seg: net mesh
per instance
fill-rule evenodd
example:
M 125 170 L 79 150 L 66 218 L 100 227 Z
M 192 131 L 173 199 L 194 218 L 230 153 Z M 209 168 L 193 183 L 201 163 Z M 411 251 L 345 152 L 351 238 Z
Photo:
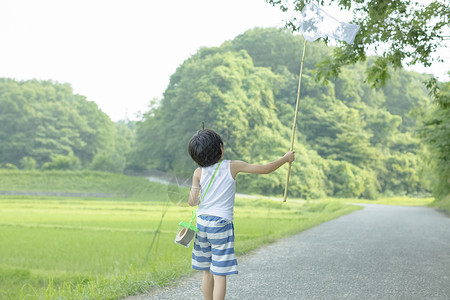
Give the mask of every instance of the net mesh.
M 339 21 L 324 11 L 317 5 L 314 3 L 309 3 L 303 8 L 300 24 L 301 33 L 305 39 L 311 42 L 319 38 L 327 37 L 346 42 L 349 44 L 353 44 L 356 35 L 360 27 L 360 26 Z

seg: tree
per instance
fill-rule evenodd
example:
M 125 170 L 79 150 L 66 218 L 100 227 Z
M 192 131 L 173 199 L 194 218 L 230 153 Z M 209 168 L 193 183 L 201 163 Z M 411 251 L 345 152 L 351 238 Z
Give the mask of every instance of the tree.
M 35 169 L 37 164 L 34 158 L 30 157 L 25 157 L 20 160 L 20 164 L 22 168 L 22 169 L 27 170 L 33 170 Z
M 450 9 L 449 1 L 435 0 L 428 4 L 409 0 L 389 0 L 381 1 L 359 0 L 330 0 L 329 3 L 336 3 L 340 9 L 354 12 L 352 22 L 361 26 L 353 45 L 349 45 L 339 42 L 339 47 L 334 48 L 332 56 L 322 61 L 318 66 L 317 79 L 327 79 L 338 76 L 343 66 L 360 62 L 366 61 L 368 52 L 374 49 L 379 56 L 367 71 L 367 80 L 375 87 L 383 86 L 389 77 L 389 67 L 402 68 L 403 64 L 412 65 L 419 64 L 430 66 L 434 60 L 431 55 L 448 40 Z M 271 4 L 277 6 L 283 11 L 288 11 L 291 6 L 298 16 L 308 1 L 302 0 L 265 0 Z M 298 18 L 295 17 L 287 22 L 286 26 L 295 31 L 299 30 L 298 25 Z M 324 6 L 325 0 L 314 0 Z
M 142 121 L 137 123 L 136 143 L 127 169 L 156 168 L 160 170 L 191 176 L 194 166 L 187 153 L 187 142 L 204 121 L 207 127 L 216 130 L 224 140 L 227 159 L 240 159 L 255 163 L 267 162 L 288 150 L 298 82 L 298 56 L 301 52 L 302 37 L 283 30 L 255 28 L 218 47 L 201 49 L 181 65 L 171 77 L 171 81 L 162 99 L 152 101 L 149 110 Z M 362 78 L 369 62 L 343 67 L 340 79 L 330 79 L 328 86 L 314 81 L 312 71 L 315 67 L 309 61 L 319 61 L 332 49 L 320 42 L 312 44 L 312 53 L 308 57 L 303 80 L 297 140 L 295 144 L 297 159 L 292 169 L 289 192 L 293 196 L 311 198 L 330 196 L 376 198 L 379 193 L 398 194 L 427 192 L 419 175 L 422 163 L 420 142 L 411 132 L 417 129 L 417 111 L 428 106 L 426 91 L 421 86 L 420 76 L 398 69 L 392 77 L 399 82 L 388 83 L 385 89 L 372 89 Z M 253 193 L 278 194 L 282 191 L 286 176 L 286 171 L 282 168 L 269 176 L 239 175 L 239 191 Z M 389 184 L 385 178 L 399 177 L 395 184 Z M 99 156 L 98 163 L 106 164 L 107 160 Z M 400 93 L 392 92 L 401 82 Z
M 244 33 L 236 37 L 232 42 L 225 43 L 220 47 L 226 50 L 231 50 L 237 52 L 244 49 L 252 58 L 255 66 L 262 67 L 269 67 L 273 73 L 282 73 L 284 68 L 293 74 L 298 75 L 300 67 L 300 60 L 302 53 L 304 40 L 300 37 L 295 37 L 287 30 L 281 30 L 274 28 L 255 28 Z M 307 51 L 314 54 L 305 61 L 305 68 L 313 69 L 316 64 L 331 54 L 331 48 L 323 47 L 322 43 L 310 44 Z
M 34 159 L 38 166 L 54 161 L 54 157 L 58 156 L 71 157 L 76 156 L 82 166 L 88 165 L 97 153 L 104 151 L 109 152 L 114 150 L 115 140 L 115 134 L 113 124 L 107 115 L 102 112 L 94 102 L 89 101 L 83 96 L 74 94 L 70 84 L 62 84 L 50 81 L 40 81 L 34 80 L 22 81 L 0 78 L 0 163 L 11 163 L 18 166 L 23 158 L 30 157 Z
M 144 116 L 145 120 L 137 124 L 137 148 L 134 157 L 142 159 L 141 165 L 163 170 L 184 171 L 191 170 L 193 165 L 187 155 L 187 144 L 192 135 L 198 130 L 203 122 L 210 128 L 215 128 L 226 139 L 228 155 L 249 159 L 262 159 L 261 155 L 273 154 L 280 146 L 270 149 L 257 147 L 257 136 L 268 127 L 278 134 L 264 133 L 268 139 L 281 139 L 281 142 L 274 142 L 273 145 L 281 145 L 287 141 L 282 139 L 289 136 L 289 132 L 283 128 L 276 115 L 276 108 L 274 102 L 274 91 L 280 78 L 274 74 L 267 68 L 255 67 L 249 55 L 244 51 L 235 52 L 219 51 L 214 52 L 203 49 L 180 66 L 172 77 L 169 85 L 159 106 L 153 108 Z
M 131 150 L 132 144 L 134 141 L 134 132 L 131 128 L 134 126 L 134 122 L 129 122 L 119 121 L 114 124 L 115 131 L 114 134 L 114 148 L 110 150 L 104 150 L 97 153 L 94 157 L 89 167 L 90 169 L 94 170 L 110 172 L 121 173 L 123 172 L 126 166 L 127 162 L 127 155 Z
M 42 165 L 42 169 L 45 170 L 76 170 L 80 168 L 80 162 L 79 158 L 72 155 L 54 155 L 51 157 L 51 161 L 47 162 Z
M 432 91 L 433 99 L 435 105 L 429 113 L 427 118 L 421 131 L 421 135 L 424 141 L 430 146 L 430 150 L 433 155 L 432 165 L 435 172 L 433 183 L 433 190 L 435 195 L 438 200 L 441 200 L 450 194 L 450 82 L 445 83 L 439 88 L 437 81 L 431 81 L 429 87 Z

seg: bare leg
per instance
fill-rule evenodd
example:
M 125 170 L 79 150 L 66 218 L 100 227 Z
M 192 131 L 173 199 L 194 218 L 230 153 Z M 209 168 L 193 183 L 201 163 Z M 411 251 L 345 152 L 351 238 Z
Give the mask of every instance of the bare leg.
M 223 300 L 225 299 L 226 289 L 226 276 L 218 275 L 213 275 L 214 279 L 214 284 L 213 299 L 216 300 Z
M 214 279 L 213 274 L 212 274 L 208 271 L 204 271 L 204 273 L 202 283 L 202 288 L 203 296 L 205 300 L 213 300 Z

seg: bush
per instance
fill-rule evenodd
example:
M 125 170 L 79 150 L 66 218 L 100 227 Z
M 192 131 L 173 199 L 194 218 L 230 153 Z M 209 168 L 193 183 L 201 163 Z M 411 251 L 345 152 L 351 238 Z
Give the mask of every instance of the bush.
M 370 199 L 375 199 L 378 193 L 377 190 L 378 183 L 374 174 L 366 170 L 362 169 L 344 161 L 329 161 L 329 165 L 326 174 L 330 183 L 333 188 L 333 196 L 340 197 L 362 197 Z
M 51 162 L 44 163 L 42 167 L 42 170 L 76 170 L 80 168 L 80 161 L 77 157 L 73 156 L 55 155 L 54 155 Z
M 3 168 L 5 169 L 12 170 L 18 170 L 18 167 L 13 164 L 9 163 L 5 163 Z
M 96 155 L 93 160 L 90 166 L 90 169 L 93 170 L 106 172 L 121 173 L 123 172 L 125 165 L 125 161 L 124 157 L 116 153 L 101 152 Z
M 35 159 L 31 157 L 25 156 L 27 157 L 23 157 L 20 161 L 20 165 L 22 169 L 27 170 L 34 170 L 36 167 L 37 163 Z

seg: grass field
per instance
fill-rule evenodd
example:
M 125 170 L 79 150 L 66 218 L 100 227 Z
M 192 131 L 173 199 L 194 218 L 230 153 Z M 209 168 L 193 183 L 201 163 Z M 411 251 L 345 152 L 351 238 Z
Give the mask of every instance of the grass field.
M 190 219 L 192 209 L 186 205 L 188 189 L 148 182 L 144 179 L 115 174 L 106 174 L 98 172 L 45 172 L 0 171 L 0 190 L 16 191 L 99 192 L 114 193 L 114 198 L 90 198 L 35 196 L 0 196 L 0 299 L 115 299 L 149 290 L 153 287 L 171 283 L 175 278 L 192 272 L 190 265 L 191 247 L 187 249 L 173 242 L 179 221 Z M 329 199 L 310 201 L 290 199 L 285 203 L 262 197 L 255 199 L 237 197 L 235 209 L 236 250 L 239 257 L 261 245 L 312 227 L 362 207 L 344 204 L 346 202 L 365 202 L 358 199 Z M 396 199 L 380 199 L 369 203 L 395 203 L 399 205 L 424 205 L 432 200 L 419 200 L 405 197 Z M 155 233 L 164 214 L 159 234 Z M 150 244 L 155 236 L 155 243 L 149 252 Z
M 133 200 L 158 200 L 163 201 L 167 196 L 167 187 L 163 185 L 149 182 L 146 178 L 128 176 L 118 174 L 84 170 L 80 171 L 61 171 L 57 170 L 51 171 L 42 171 L 34 170 L 30 171 L 18 170 L 4 170 L 0 169 L 0 191 L 21 191 L 44 192 L 94 193 L 106 193 L 113 194 L 114 198 Z
M 379 198 L 375 200 L 360 199 L 346 198 L 333 198 L 321 199 L 321 201 L 326 201 L 347 203 L 371 204 L 387 205 L 408 206 L 423 206 L 430 205 L 435 199 L 431 197 L 423 198 L 417 198 L 405 196 L 395 196 L 393 197 L 389 197 Z
M 83 200 L 59 198 L 9 197 L 0 197 L 0 204 L 0 295 L 6 299 L 34 298 L 53 299 L 61 297 L 67 299 L 79 299 L 84 298 L 95 299 L 116 298 L 146 290 L 156 285 L 166 284 L 179 276 L 190 272 L 190 250 L 173 243 L 178 222 L 190 219 L 191 208 L 174 204 L 168 205 L 156 202 L 124 201 L 109 201 L 105 199 L 87 199 Z M 265 200 L 261 200 L 258 207 L 254 207 L 254 200 L 250 203 L 238 198 L 235 216 L 236 240 L 236 252 L 240 255 L 280 237 L 300 231 L 359 208 L 336 203 L 323 203 L 305 204 L 291 203 L 283 204 Z M 146 261 L 147 252 L 164 209 L 167 209 L 157 241 L 151 250 L 148 261 Z

